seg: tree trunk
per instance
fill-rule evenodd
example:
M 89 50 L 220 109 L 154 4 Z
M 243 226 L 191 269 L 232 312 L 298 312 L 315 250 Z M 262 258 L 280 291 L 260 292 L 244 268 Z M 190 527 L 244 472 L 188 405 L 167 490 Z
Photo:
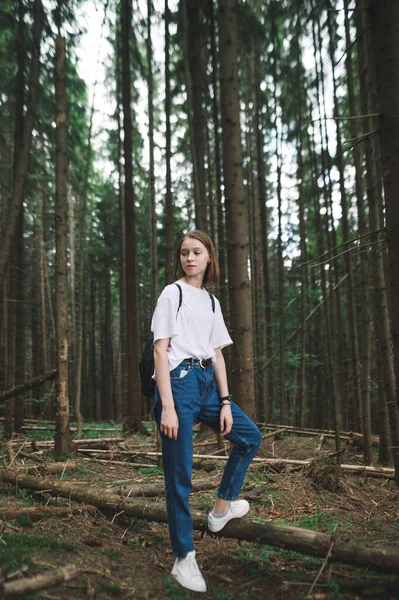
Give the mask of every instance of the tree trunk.
M 321 165 L 323 173 L 323 200 L 327 218 L 322 219 L 321 223 L 325 232 L 326 246 L 334 248 L 337 244 L 337 239 L 334 221 L 331 210 L 332 204 L 332 191 L 331 170 L 329 148 L 329 138 L 327 124 L 325 81 L 323 50 L 323 42 L 320 21 L 320 17 L 312 20 L 312 37 L 315 49 L 317 49 L 315 63 L 318 111 L 321 118 L 319 122 L 319 134 L 322 146 L 321 153 L 322 157 Z M 335 341 L 333 345 L 333 359 L 337 390 L 340 400 L 340 406 L 341 424 L 348 430 L 348 409 L 346 351 L 344 337 L 340 290 L 331 297 L 331 313 L 332 333 Z M 329 278 L 331 286 L 337 288 L 339 281 L 339 269 L 338 261 L 334 259 L 329 270 Z M 329 392 L 330 404 L 335 406 L 335 398 L 331 395 L 332 391 L 330 387 Z M 314 11 L 313 0 L 311 0 L 312 11 Z M 314 173 L 318 172 L 317 166 Z
M 237 52 L 238 48 L 236 4 L 235 0 L 219 0 L 220 73 L 222 117 L 224 178 L 226 194 L 226 210 L 231 320 L 235 341 L 232 357 L 232 387 L 238 404 L 245 409 L 251 418 L 255 417 L 253 353 L 253 343 L 251 289 L 248 274 L 248 230 L 246 201 L 243 184 L 240 115 L 238 89 L 237 62 Z
M 218 259 L 220 271 L 219 286 L 218 286 L 220 302 L 227 320 L 225 321 L 229 322 L 228 297 L 226 272 L 225 229 L 225 218 L 224 205 L 222 195 L 222 174 L 220 149 L 221 145 L 220 138 L 220 125 L 218 101 L 218 88 L 217 84 L 218 76 L 218 70 L 214 8 L 213 0 L 209 0 L 209 8 L 211 35 L 212 78 L 212 109 L 215 163 L 216 177 L 217 227 L 218 251 Z
M 66 254 L 67 244 L 67 128 L 66 117 L 67 111 L 65 39 L 58 35 L 56 39 L 56 70 L 55 74 L 56 82 L 55 88 L 56 96 L 56 196 L 55 219 L 56 249 L 56 363 L 57 370 L 56 387 L 56 410 L 55 419 L 56 423 L 54 452 L 55 456 L 61 456 L 72 451 L 72 440 L 69 428 L 68 366 L 68 316 L 67 293 L 67 258 Z
M 296 99 L 297 137 L 297 170 L 298 192 L 299 224 L 300 237 L 301 283 L 301 322 L 302 326 L 301 330 L 300 349 L 299 384 L 299 393 L 298 408 L 295 412 L 298 426 L 303 427 L 307 402 L 306 385 L 306 336 L 307 297 L 308 282 L 306 261 L 307 263 L 307 252 L 305 222 L 305 200 L 303 190 L 304 169 L 303 166 L 303 137 L 304 133 L 303 128 L 302 82 L 302 72 L 303 70 L 300 45 L 301 27 L 300 15 L 301 9 L 301 2 L 297 1 L 297 13 L 295 31 L 296 75 L 296 87 L 298 94 Z M 281 419 L 281 423 L 286 422 Z
M 394 402 L 395 378 L 393 360 L 393 352 L 388 310 L 388 305 L 383 253 L 379 250 L 371 254 L 372 297 L 371 308 L 374 326 L 374 332 L 377 343 L 377 370 L 379 385 L 378 395 L 379 407 L 379 430 L 381 441 L 379 449 L 379 459 L 383 462 L 388 463 L 392 461 L 391 440 L 387 402 Z M 358 64 L 362 115 L 377 113 L 376 94 L 375 67 L 371 47 L 371 35 L 363 32 L 370 28 L 370 19 L 368 10 L 355 11 L 355 16 L 358 41 Z M 365 142 L 365 152 L 369 226 L 371 231 L 378 231 L 382 226 L 380 215 L 381 202 L 379 179 L 379 168 L 380 151 L 377 137 L 368 137 Z M 379 128 L 374 117 L 365 118 L 364 132 Z M 381 232 L 376 234 L 383 244 L 385 235 Z M 364 0 L 358 6 L 364 8 Z
M 125 235 L 126 231 L 125 220 L 125 207 L 123 183 L 122 150 L 121 95 L 121 39 L 119 22 L 117 24 L 117 41 L 116 74 L 116 85 L 117 105 L 116 109 L 117 123 L 117 158 L 118 180 L 118 198 L 120 229 L 119 253 L 120 257 L 119 266 L 119 330 L 120 342 L 120 403 L 122 410 L 122 415 L 127 413 L 127 345 L 126 322 L 127 318 L 126 305 L 126 248 Z M 94 285 L 93 281 L 90 291 L 91 303 L 94 312 L 92 317 L 94 323 L 95 317 L 95 295 L 93 289 Z M 93 410 L 96 405 L 96 369 L 91 371 L 94 379 Z M 91 355 L 95 364 L 95 340 L 93 340 Z
M 121 6 L 122 70 L 122 85 L 124 136 L 125 188 L 124 198 L 125 202 L 126 256 L 130 258 L 126 262 L 127 326 L 127 349 L 128 353 L 127 386 L 127 411 L 125 425 L 127 431 L 139 431 L 143 430 L 142 421 L 142 399 L 140 387 L 138 343 L 139 335 L 136 253 L 137 249 L 136 236 L 135 201 L 133 185 L 132 142 L 131 85 L 130 62 L 130 39 L 132 18 L 131 17 L 131 0 L 122 0 Z
M 205 165 L 204 166 L 205 150 L 205 119 L 203 107 L 204 83 L 203 63 L 204 65 L 201 15 L 201 3 L 196 0 L 182 0 L 185 4 L 185 10 L 184 14 L 186 21 L 187 42 L 189 74 L 189 83 L 191 90 L 192 125 L 193 143 L 195 150 L 193 158 L 196 162 L 195 171 L 197 175 L 193 183 L 199 187 L 194 193 L 195 200 L 196 228 L 206 231 L 208 226 L 208 212 L 206 192 Z
M 171 125 L 170 123 L 171 109 L 170 72 L 170 38 L 169 29 L 170 13 L 168 5 L 168 0 L 165 0 L 165 111 L 166 131 L 165 135 L 166 171 L 165 214 L 166 258 L 165 271 L 165 284 L 171 284 L 174 280 L 174 246 L 173 223 L 173 205 L 171 175 Z
M 159 294 L 158 277 L 157 224 L 155 189 L 154 147 L 154 116 L 153 93 L 153 71 L 152 67 L 153 57 L 151 32 L 152 0 L 147 0 L 147 41 L 146 39 L 147 51 L 148 74 L 147 78 L 148 86 L 148 107 L 149 129 L 148 133 L 149 141 L 149 170 L 150 192 L 150 209 L 151 231 L 151 308 L 154 308 Z M 167 15 L 168 7 L 166 2 L 165 11 L 165 24 L 167 21 Z M 169 92 L 170 83 L 167 89 L 165 84 L 165 94 Z M 170 147 L 169 149 L 169 171 L 170 169 Z
M 20 386 L 25 380 L 25 283 L 24 279 L 25 273 L 24 240 L 24 212 L 22 204 L 18 222 L 16 248 L 17 267 L 16 278 L 16 331 L 15 350 L 16 354 L 15 369 L 15 384 Z M 22 137 L 23 122 L 24 88 L 25 43 L 24 42 L 24 10 L 23 0 L 18 0 L 19 18 L 17 48 L 17 55 L 18 71 L 16 79 L 16 107 L 15 152 L 14 167 L 16 173 L 17 155 L 17 149 L 19 148 Z M 17 396 L 15 403 L 14 428 L 15 432 L 21 432 L 23 426 L 24 416 L 24 402 L 22 396 Z
M 257 177 L 256 182 L 257 189 L 255 195 L 253 236 L 255 264 L 254 274 L 255 294 L 258 336 L 256 347 L 256 353 L 262 364 L 268 357 L 268 347 L 267 338 L 268 334 L 266 305 L 268 300 L 265 296 L 266 288 L 264 280 L 265 270 L 263 262 L 265 257 L 263 250 L 268 241 L 263 237 L 264 233 L 262 225 L 266 211 L 266 199 L 264 153 L 264 137 L 262 113 L 261 88 L 262 79 L 259 70 L 261 49 L 259 40 L 255 39 L 253 58 L 254 62 L 255 106 L 255 112 L 256 166 Z M 259 408 L 258 417 L 262 419 L 268 415 L 270 410 L 268 388 L 268 373 L 265 369 L 258 377 L 260 398 L 258 402 Z
M 395 482 L 399 487 L 399 300 L 399 205 L 397 200 L 399 192 L 399 154 L 397 146 L 399 138 L 399 39 L 398 35 L 399 13 L 399 4 L 394 0 L 387 0 L 383 3 L 371 0 L 370 5 L 371 9 L 370 19 L 377 85 L 377 91 L 380 116 L 380 124 L 379 131 L 381 144 L 386 213 L 386 220 L 389 267 L 389 279 L 387 283 L 390 295 L 390 312 L 392 332 L 396 386 L 396 394 L 394 399 L 388 398 L 388 406 L 390 421 L 395 470 Z
M 359 340 L 359 357 L 361 361 L 361 371 L 360 378 L 362 413 L 363 420 L 362 427 L 364 438 L 364 461 L 368 466 L 372 463 L 371 440 L 371 416 L 370 393 L 371 345 L 371 340 L 369 306 L 369 296 L 368 255 L 363 255 L 360 267 L 360 283 L 359 287 L 360 305 Z M 353 150 L 358 221 L 358 232 L 360 236 L 366 234 L 366 220 L 364 206 L 364 193 L 362 163 L 362 154 L 360 145 L 356 145 Z M 356 108 L 351 50 L 351 45 L 348 9 L 348 0 L 344 0 L 345 12 L 345 37 L 347 49 L 346 56 L 346 66 L 349 108 L 350 116 L 354 117 L 357 113 Z M 349 126 L 352 139 L 356 139 L 358 135 L 357 119 L 349 119 Z

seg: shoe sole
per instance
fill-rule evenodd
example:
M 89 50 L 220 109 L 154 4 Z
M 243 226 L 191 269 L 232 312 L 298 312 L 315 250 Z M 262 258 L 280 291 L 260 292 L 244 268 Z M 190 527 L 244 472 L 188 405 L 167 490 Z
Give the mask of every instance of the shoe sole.
M 176 581 L 184 588 L 189 590 L 192 591 L 200 593 L 206 593 L 207 591 L 207 587 L 204 589 L 199 590 L 184 584 L 179 580 L 177 575 L 172 572 L 171 574 Z

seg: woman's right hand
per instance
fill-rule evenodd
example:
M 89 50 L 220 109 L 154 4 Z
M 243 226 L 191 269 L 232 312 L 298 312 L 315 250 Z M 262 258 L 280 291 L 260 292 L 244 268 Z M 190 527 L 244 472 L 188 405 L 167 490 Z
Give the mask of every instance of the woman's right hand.
M 170 407 L 162 407 L 160 427 L 161 432 L 166 436 L 171 439 L 177 439 L 179 425 L 178 420 L 177 414 L 174 406 Z

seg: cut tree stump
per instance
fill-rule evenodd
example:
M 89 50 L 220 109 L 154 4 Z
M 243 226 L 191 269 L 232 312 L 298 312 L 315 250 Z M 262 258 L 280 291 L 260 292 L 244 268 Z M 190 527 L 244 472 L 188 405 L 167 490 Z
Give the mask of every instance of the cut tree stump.
M 377 545 L 353 539 L 348 535 L 323 533 L 287 526 L 255 522 L 246 519 L 229 521 L 220 534 L 220 536 L 272 545 L 324 558 L 334 542 L 329 561 L 338 561 L 392 573 L 399 573 L 399 548 L 385 545 Z M 144 500 L 132 500 L 105 493 L 101 494 L 64 483 L 54 482 L 29 476 L 18 476 L 9 470 L 0 470 L 0 481 L 21 487 L 38 491 L 45 490 L 48 494 L 65 497 L 78 502 L 87 503 L 107 511 L 156 522 L 167 523 L 167 514 L 165 508 Z M 207 531 L 207 513 L 192 510 L 193 524 L 195 529 Z

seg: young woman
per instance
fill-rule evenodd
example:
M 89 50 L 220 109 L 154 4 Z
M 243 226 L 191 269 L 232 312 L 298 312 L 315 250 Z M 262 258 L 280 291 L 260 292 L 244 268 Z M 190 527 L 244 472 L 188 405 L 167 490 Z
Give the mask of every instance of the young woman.
M 156 385 L 154 413 L 161 435 L 169 531 L 173 553 L 177 556 L 172 574 L 182 586 L 195 591 L 206 592 L 206 583 L 197 565 L 193 540 L 193 528 L 189 505 L 189 497 L 192 487 L 193 426 L 195 419 L 205 423 L 232 442 L 234 446 L 226 465 L 213 510 L 208 516 L 208 528 L 213 532 L 219 532 L 229 520 L 243 516 L 250 510 L 247 500 L 237 500 L 248 467 L 260 446 L 261 436 L 258 428 L 232 400 L 229 392 L 222 348 L 232 343 L 224 322 L 219 302 L 205 290 L 204 284 L 214 284 L 218 281 L 219 269 L 212 241 L 205 233 L 195 230 L 186 234 L 176 249 L 176 265 L 179 265 L 181 278 L 173 284 L 166 286 L 158 300 L 152 321 Z

